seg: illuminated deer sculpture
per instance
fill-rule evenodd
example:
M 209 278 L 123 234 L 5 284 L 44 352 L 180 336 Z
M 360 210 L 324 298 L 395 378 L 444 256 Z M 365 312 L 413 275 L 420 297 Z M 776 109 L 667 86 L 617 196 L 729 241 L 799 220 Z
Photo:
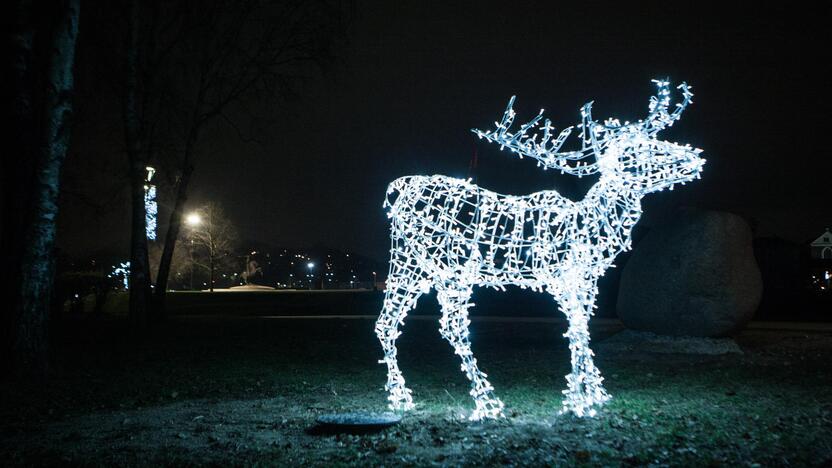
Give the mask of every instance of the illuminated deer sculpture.
M 581 201 L 571 201 L 555 191 L 543 191 L 524 196 L 501 195 L 460 179 L 438 175 L 402 177 L 389 185 L 385 204 L 391 219 L 391 259 L 383 309 L 374 328 L 383 348 L 388 377 L 386 388 L 391 409 L 406 410 L 414 407 L 411 394 L 398 367 L 396 343 L 407 312 L 414 308 L 420 295 L 434 288 L 441 306 L 440 331 L 462 360 L 462 368 L 472 385 L 471 393 L 476 405 L 470 419 L 502 417 L 503 404 L 495 395 L 485 373 L 480 371 L 470 348 L 468 310 L 473 286 L 485 286 L 502 289 L 509 284 L 551 294 L 567 318 L 572 370 L 567 379 L 563 409 L 579 416 L 594 416 L 596 407 L 609 399 L 589 346 L 588 321 L 593 312 L 598 280 L 611 265 L 618 254 L 631 248 L 631 232 L 641 215 L 641 197 L 699 177 L 704 162 L 698 149 L 658 140 L 655 135 L 678 120 L 693 96 L 687 84 L 678 85 L 684 99 L 671 111 L 669 81 L 656 81 L 658 94 L 650 99 L 648 118 L 632 123 L 610 119 L 600 123 L 591 119 L 591 102 L 581 108 L 580 149 L 560 152 L 574 127 L 566 128 L 555 137 L 549 119 L 540 126 L 543 111 L 512 134 L 510 128 L 515 117 L 512 97 L 501 121 L 490 131 L 473 130 L 478 136 L 520 155 L 536 159 L 539 166 L 578 176 L 600 174 L 600 178 Z

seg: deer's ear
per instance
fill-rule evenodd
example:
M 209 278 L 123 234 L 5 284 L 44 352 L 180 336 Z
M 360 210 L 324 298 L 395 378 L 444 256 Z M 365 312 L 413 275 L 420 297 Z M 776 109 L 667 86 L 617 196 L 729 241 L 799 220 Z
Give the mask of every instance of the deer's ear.
M 583 105 L 581 109 L 582 123 L 581 127 L 584 136 L 588 138 L 587 131 L 591 128 L 593 123 L 592 116 L 592 107 L 595 101 L 590 101 Z

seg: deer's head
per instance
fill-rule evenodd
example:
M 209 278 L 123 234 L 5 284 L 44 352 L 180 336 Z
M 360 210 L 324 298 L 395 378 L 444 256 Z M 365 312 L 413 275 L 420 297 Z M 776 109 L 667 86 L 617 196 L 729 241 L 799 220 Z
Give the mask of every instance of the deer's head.
M 490 131 L 472 130 L 480 137 L 499 144 L 522 157 L 527 156 L 537 160 L 539 166 L 578 176 L 600 173 L 603 178 L 620 180 L 629 187 L 642 193 L 647 193 L 673 187 L 677 183 L 683 183 L 698 178 L 705 161 L 700 155 L 701 150 L 685 145 L 658 140 L 657 133 L 674 124 L 692 101 L 693 94 L 684 82 L 676 88 L 682 91 L 683 99 L 671 113 L 669 81 L 665 80 L 654 80 L 658 88 L 657 95 L 650 98 L 649 115 L 642 121 L 621 123 L 618 119 L 608 119 L 602 123 L 591 119 L 592 101 L 581 108 L 582 123 L 576 127 L 580 130 L 580 148 L 572 151 L 560 151 L 575 127 L 569 127 L 560 132 L 555 138 L 550 119 L 546 119 L 540 127 L 543 110 L 533 119 L 512 134 L 509 129 L 516 115 L 513 109 L 514 96 L 510 101 L 501 121 L 496 123 L 496 129 Z

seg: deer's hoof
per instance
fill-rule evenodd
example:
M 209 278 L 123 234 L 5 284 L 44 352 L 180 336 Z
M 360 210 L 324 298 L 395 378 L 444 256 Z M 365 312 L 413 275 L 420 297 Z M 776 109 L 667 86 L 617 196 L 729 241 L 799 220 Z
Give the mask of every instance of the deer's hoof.
M 504 406 L 503 402 L 497 398 L 489 398 L 491 399 L 477 401 L 477 407 L 469 418 L 472 421 L 479 421 L 485 419 L 495 419 L 504 418 L 503 410 Z
M 408 400 L 404 400 L 400 401 L 392 402 L 389 404 L 389 408 L 394 411 L 408 411 L 414 409 L 415 406 L 413 402 Z
M 398 411 L 407 411 L 412 410 L 415 406 L 412 399 L 410 390 L 406 388 L 402 388 L 400 391 L 392 393 L 388 398 L 390 402 L 389 407 L 391 410 Z
M 578 417 L 593 417 L 597 415 L 597 409 L 612 398 L 602 389 L 601 389 L 591 396 L 583 395 L 579 398 L 568 399 L 564 400 L 560 414 L 571 413 Z

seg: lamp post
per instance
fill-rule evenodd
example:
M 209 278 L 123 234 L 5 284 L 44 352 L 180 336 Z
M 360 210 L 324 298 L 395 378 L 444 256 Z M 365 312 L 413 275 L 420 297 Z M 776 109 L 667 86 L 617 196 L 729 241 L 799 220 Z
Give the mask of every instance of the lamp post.
M 250 253 L 245 255 L 245 262 L 244 269 L 245 275 L 243 278 L 245 285 L 250 285 L 249 278 L 255 272 L 250 270 L 251 256 L 256 255 L 258 251 L 251 251 Z
M 376 291 L 377 289 L 377 274 L 374 270 L 372 273 L 373 277 L 373 288 L 372 286 L 373 291 Z
M 194 271 L 195 267 L 194 260 L 194 245 L 193 232 L 202 222 L 201 216 L 195 212 L 187 215 L 185 219 L 186 224 L 191 228 L 190 243 L 190 250 L 189 254 L 190 258 L 190 288 L 193 292 L 194 288 Z
M 312 277 L 313 273 L 312 273 L 314 266 L 315 266 L 313 262 L 307 262 L 307 267 L 309 271 L 308 276 L 308 287 L 311 292 L 312 281 Z

